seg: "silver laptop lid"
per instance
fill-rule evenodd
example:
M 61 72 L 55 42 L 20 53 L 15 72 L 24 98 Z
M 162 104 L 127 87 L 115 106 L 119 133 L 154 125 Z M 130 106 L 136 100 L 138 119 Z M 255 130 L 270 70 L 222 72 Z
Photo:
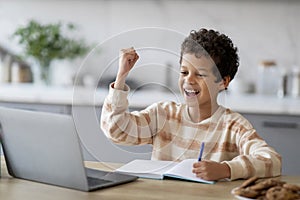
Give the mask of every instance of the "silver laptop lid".
M 36 112 L 24 110 L 4 108 L 0 107 L 0 122 L 3 129 L 0 131 L 3 148 L 10 174 L 15 177 L 40 182 L 87 191 L 88 187 L 87 179 L 84 167 L 81 149 L 80 145 L 73 121 L 71 116 L 50 113 Z

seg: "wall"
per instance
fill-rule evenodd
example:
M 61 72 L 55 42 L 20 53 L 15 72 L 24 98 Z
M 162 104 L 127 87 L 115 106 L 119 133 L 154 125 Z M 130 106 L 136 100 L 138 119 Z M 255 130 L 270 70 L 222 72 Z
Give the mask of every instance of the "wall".
M 20 48 L 14 42 L 7 39 L 18 25 L 25 24 L 28 19 L 35 18 L 43 22 L 70 21 L 79 25 L 80 30 L 79 35 L 85 37 L 88 41 L 99 44 L 96 48 L 101 49 L 101 53 L 92 52 L 81 67 L 81 72 L 91 74 L 96 78 L 114 75 L 116 71 L 118 51 L 121 47 L 134 46 L 141 49 L 141 57 L 136 70 L 131 76 L 145 83 L 151 81 L 160 84 L 166 84 L 165 76 L 171 72 L 165 67 L 167 63 L 173 66 L 171 73 L 176 76 L 178 65 L 178 55 L 180 43 L 190 30 L 202 27 L 213 28 L 230 36 L 239 49 L 241 67 L 237 76 L 251 82 L 255 82 L 256 76 L 256 67 L 258 62 L 263 59 L 275 59 L 281 67 L 289 68 L 293 65 L 300 65 L 300 41 L 299 37 L 300 27 L 299 23 L 300 15 L 300 1 L 273 1 L 269 0 L 259 1 L 223 1 L 219 0 L 213 1 L 197 0 L 183 1 L 159 0 L 145 1 L 130 0 L 126 1 L 116 0 L 109 1 L 105 0 L 60 0 L 0 0 L 0 44 L 16 52 L 20 52 Z M 142 27 L 160 27 L 157 29 L 146 29 Z M 176 88 L 176 81 L 172 79 L 172 83 Z

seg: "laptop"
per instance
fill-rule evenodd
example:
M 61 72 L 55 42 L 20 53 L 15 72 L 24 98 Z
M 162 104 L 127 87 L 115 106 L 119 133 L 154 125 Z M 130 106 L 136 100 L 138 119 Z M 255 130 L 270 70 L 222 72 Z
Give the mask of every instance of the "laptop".
M 14 177 L 68 188 L 85 191 L 91 191 L 130 182 L 136 180 L 138 177 L 130 175 L 120 174 L 116 172 L 110 172 L 86 168 L 84 165 L 82 151 L 79 138 L 77 134 L 75 125 L 71 115 L 66 115 L 26 110 L 0 107 L 0 139 L 9 174 Z

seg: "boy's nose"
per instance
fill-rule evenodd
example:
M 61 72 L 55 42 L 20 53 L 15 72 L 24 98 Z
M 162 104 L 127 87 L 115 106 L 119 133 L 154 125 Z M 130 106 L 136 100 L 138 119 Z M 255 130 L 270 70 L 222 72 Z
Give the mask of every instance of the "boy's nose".
M 187 82 L 191 84 L 194 84 L 195 82 L 195 76 L 194 75 L 191 75 L 187 76 Z

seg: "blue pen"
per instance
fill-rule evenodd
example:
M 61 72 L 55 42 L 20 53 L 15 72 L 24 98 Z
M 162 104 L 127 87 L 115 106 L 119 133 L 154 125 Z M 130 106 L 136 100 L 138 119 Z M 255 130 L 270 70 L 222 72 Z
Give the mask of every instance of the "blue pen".
M 204 150 L 204 144 L 206 143 L 202 142 L 200 149 L 200 153 L 198 159 L 199 163 L 201 161 L 203 152 Z

